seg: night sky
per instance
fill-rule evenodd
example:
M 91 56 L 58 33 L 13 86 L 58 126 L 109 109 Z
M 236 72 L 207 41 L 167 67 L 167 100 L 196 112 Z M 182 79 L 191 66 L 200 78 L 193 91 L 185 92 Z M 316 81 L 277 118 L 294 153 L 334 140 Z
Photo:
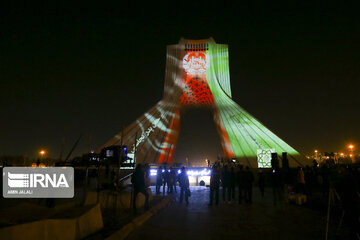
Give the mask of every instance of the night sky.
M 166 45 L 177 44 L 180 38 L 199 39 L 213 37 L 216 42 L 229 45 L 230 74 L 233 99 L 246 110 L 286 142 L 303 154 L 308 154 L 316 149 L 323 151 L 344 151 L 347 144 L 351 142 L 360 147 L 360 115 L 359 110 L 360 70 L 360 20 L 357 7 L 349 2 L 310 4 L 292 2 L 281 6 L 261 4 L 231 6 L 210 1 L 201 3 L 187 2 L 161 6 L 137 4 L 133 6 L 111 6 L 104 4 L 90 6 L 20 5 L 3 8 L 0 13 L 0 155 L 23 155 L 34 157 L 41 148 L 47 149 L 50 157 L 59 158 L 62 139 L 65 138 L 64 158 L 78 137 L 82 136 L 75 155 L 97 148 L 159 101 L 162 97 L 165 71 Z M 219 139 L 210 113 L 205 110 L 199 111 L 192 110 L 184 115 L 175 160 L 182 159 L 187 155 L 191 159 L 208 157 L 214 160 L 221 150 Z

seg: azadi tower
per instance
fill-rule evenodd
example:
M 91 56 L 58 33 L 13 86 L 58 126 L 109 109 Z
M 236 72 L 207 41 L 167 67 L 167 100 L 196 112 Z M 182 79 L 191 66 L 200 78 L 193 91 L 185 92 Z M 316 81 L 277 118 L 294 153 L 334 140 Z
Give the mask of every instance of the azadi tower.
M 127 145 L 129 153 L 135 155 L 136 163 L 171 163 L 174 153 L 180 129 L 180 109 L 184 107 L 204 107 L 211 108 L 213 116 L 221 141 L 223 152 L 225 158 L 236 158 L 243 164 L 253 168 L 260 167 L 271 167 L 271 153 L 276 152 L 281 160 L 282 152 L 287 152 L 290 167 L 305 165 L 304 160 L 297 151 L 277 136 L 232 100 L 232 95 L 230 83 L 228 46 L 224 44 L 217 44 L 213 38 L 201 40 L 194 40 L 180 39 L 179 44 L 167 46 L 167 51 L 164 94 L 163 98 L 150 109 L 130 125 L 117 134 L 101 147 L 116 145 Z

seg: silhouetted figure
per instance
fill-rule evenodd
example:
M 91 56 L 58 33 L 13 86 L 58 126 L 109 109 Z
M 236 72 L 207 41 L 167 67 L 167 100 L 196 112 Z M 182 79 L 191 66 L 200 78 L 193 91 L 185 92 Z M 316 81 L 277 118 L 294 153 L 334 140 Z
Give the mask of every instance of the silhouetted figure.
M 176 180 L 176 174 L 175 170 L 171 167 L 170 166 L 170 171 L 168 175 L 168 188 L 170 189 L 169 192 L 169 193 L 173 193 L 174 191 Z
M 214 194 L 215 196 L 215 205 L 218 205 L 219 201 L 219 196 L 220 178 L 220 172 L 217 164 L 214 164 L 213 168 L 212 169 L 210 181 L 210 201 L 209 206 L 213 205 L 213 204 Z
M 223 168 L 222 177 L 222 193 L 223 201 L 226 201 L 226 194 L 227 196 L 228 202 L 232 201 L 231 200 L 231 192 L 230 183 L 231 179 L 229 170 L 228 169 L 227 165 L 226 164 Z
M 297 174 L 297 192 L 300 193 L 305 193 L 305 175 L 303 169 L 300 167 L 298 167 Z
M 160 167 L 157 169 L 156 186 L 156 194 L 160 194 L 160 190 L 162 183 L 162 166 L 158 166 Z
M 265 183 L 265 177 L 263 172 L 261 171 L 263 170 L 259 170 L 258 177 L 258 184 L 261 194 L 262 199 L 264 197 Z
M 98 185 L 98 174 L 97 169 L 92 169 L 89 174 L 89 184 L 92 189 L 97 189 Z
M 174 186 L 173 184 L 174 190 L 174 192 L 177 193 L 177 184 L 178 174 L 178 170 L 177 172 L 175 168 L 174 170 L 175 176 Z
M 133 210 L 135 215 L 137 213 L 136 204 L 136 200 L 138 193 L 140 193 L 144 194 L 145 198 L 145 204 L 144 206 L 146 211 L 148 209 L 148 205 L 149 195 L 145 187 L 145 174 L 142 168 L 141 164 L 138 164 L 134 172 L 131 180 L 133 184 L 134 191 L 133 204 Z
M 273 201 L 275 206 L 278 202 L 282 202 L 283 198 L 283 189 L 282 176 L 278 168 L 276 171 L 274 168 L 272 173 L 273 189 Z
M 163 189 L 163 194 L 165 194 L 165 186 L 167 185 L 168 187 L 169 189 L 169 186 L 167 184 L 168 182 L 168 169 L 167 171 L 166 167 L 165 165 L 163 171 L 162 169 L 162 173 Z
M 148 188 L 150 185 L 150 168 L 149 164 L 145 164 L 144 170 L 145 180 L 145 188 Z
M 234 200 L 235 198 L 235 193 L 236 179 L 236 175 L 233 165 L 230 169 L 230 185 L 231 199 Z
M 317 161 L 315 160 L 317 159 L 313 159 L 313 168 L 316 168 L 318 165 Z
M 185 167 L 182 167 L 181 172 L 178 177 L 179 184 L 181 189 L 180 194 L 180 202 L 181 204 L 185 195 L 185 201 L 188 205 L 189 201 L 188 202 L 189 194 L 189 180 Z
M 247 165 L 245 173 L 245 201 L 248 203 L 252 203 L 252 189 L 254 180 L 254 176 L 249 167 Z
M 242 165 L 239 165 L 239 170 L 237 174 L 238 188 L 238 203 L 241 204 L 244 198 L 245 190 L 245 173 Z
M 113 168 L 110 173 L 111 183 L 112 188 L 117 188 L 117 178 L 115 168 Z

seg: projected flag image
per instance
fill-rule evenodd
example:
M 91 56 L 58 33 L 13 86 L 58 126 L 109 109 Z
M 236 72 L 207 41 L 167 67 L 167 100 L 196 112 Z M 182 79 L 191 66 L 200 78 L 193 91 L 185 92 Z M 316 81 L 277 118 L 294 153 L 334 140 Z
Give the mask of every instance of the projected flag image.
M 305 165 L 305 160 L 297 151 L 267 128 L 263 124 L 232 100 L 232 95 L 230 83 L 230 75 L 228 46 L 224 44 L 217 44 L 213 38 L 201 40 L 180 39 L 178 44 L 167 46 L 165 83 L 163 99 L 132 123 L 117 134 L 101 147 L 101 148 L 122 143 L 130 147 L 130 153 L 135 158 L 137 163 L 171 163 L 175 150 L 180 129 L 181 108 L 199 107 L 210 108 L 220 137 L 224 158 L 238 158 L 243 164 L 253 168 L 257 167 L 264 168 L 270 167 L 271 153 L 276 152 L 280 157 L 283 152 L 287 153 L 290 166 Z

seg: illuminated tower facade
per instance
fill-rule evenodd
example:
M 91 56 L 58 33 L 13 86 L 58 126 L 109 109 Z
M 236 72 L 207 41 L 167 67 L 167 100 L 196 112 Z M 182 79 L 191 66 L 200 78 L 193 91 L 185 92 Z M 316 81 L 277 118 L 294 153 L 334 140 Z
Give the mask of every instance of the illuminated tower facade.
M 167 52 L 164 93 L 163 99 L 156 104 L 140 117 L 108 141 L 102 147 L 113 145 L 128 145 L 128 153 L 135 155 L 137 163 L 171 163 L 174 153 L 180 129 L 180 109 L 184 107 L 203 107 L 210 108 L 220 137 L 224 158 L 237 158 L 242 163 L 251 167 L 270 167 L 271 153 L 275 152 L 281 157 L 283 151 L 287 153 L 290 166 L 304 165 L 304 160 L 297 151 L 278 137 L 236 103 L 232 99 L 230 83 L 228 45 L 222 44 L 216 44 L 213 38 L 202 40 L 193 40 L 181 39 L 178 44 L 167 46 Z

